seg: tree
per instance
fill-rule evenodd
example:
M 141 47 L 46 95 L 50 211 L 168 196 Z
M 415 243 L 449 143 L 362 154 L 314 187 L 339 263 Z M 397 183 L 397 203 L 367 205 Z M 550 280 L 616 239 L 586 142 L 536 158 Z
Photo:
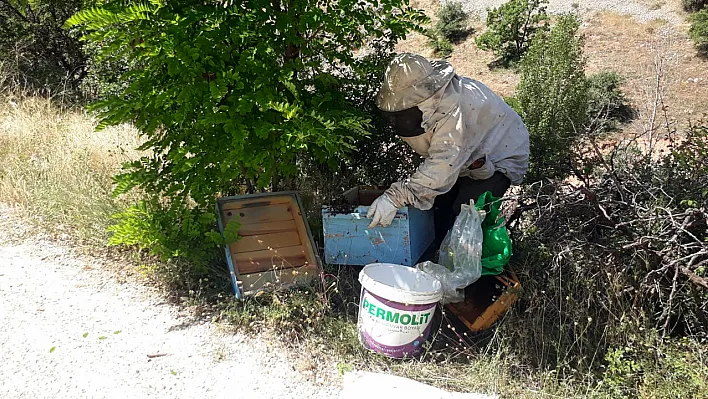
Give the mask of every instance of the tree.
M 519 60 L 526 51 L 533 37 L 537 32 L 545 30 L 548 19 L 545 6 L 548 0 L 510 0 L 499 7 L 488 11 L 487 18 L 487 30 L 477 38 L 476 43 L 481 50 L 492 50 L 502 63 L 506 64 Z
M 79 85 L 87 72 L 87 60 L 77 35 L 72 31 L 63 30 L 62 26 L 71 15 L 93 2 L 88 0 L 0 0 L 0 62 L 6 74 L 10 74 L 12 83 L 45 94 L 66 91 L 73 95 L 78 93 Z
M 298 165 L 309 161 L 336 166 L 337 160 L 356 149 L 355 142 L 369 133 L 370 120 L 357 94 L 378 83 L 365 79 L 371 64 L 364 58 L 357 58 L 354 53 L 372 43 L 388 50 L 409 31 L 427 19 L 400 0 L 380 0 L 377 7 L 355 0 L 287 0 L 209 1 L 179 0 L 163 1 L 155 0 L 148 2 L 113 2 L 104 7 L 82 11 L 71 18 L 68 25 L 84 27 L 87 41 L 100 45 L 101 60 L 124 55 L 142 65 L 124 76 L 132 82 L 119 93 L 91 106 L 100 117 L 100 127 L 132 121 L 146 138 L 142 147 L 151 154 L 125 166 L 125 171 L 116 177 L 118 194 L 139 186 L 151 199 L 125 216 L 115 229 L 118 243 L 130 243 L 158 249 L 165 256 L 194 251 L 214 222 L 212 206 L 216 196 L 290 188 L 299 173 Z M 167 239 L 142 239 L 133 218 L 156 212 L 169 214 L 169 218 L 154 218 L 163 230 L 172 233 Z M 174 237 L 188 236 L 182 244 Z
M 571 162 L 573 145 L 579 137 L 587 120 L 588 96 L 588 88 L 584 72 L 585 62 L 583 51 L 584 38 L 578 33 L 579 23 L 577 17 L 570 15 L 562 15 L 550 32 L 537 34 L 521 64 L 521 76 L 517 91 L 518 104 L 520 115 L 529 129 L 531 149 L 530 166 L 527 181 L 531 182 L 547 178 L 564 178 L 571 170 Z

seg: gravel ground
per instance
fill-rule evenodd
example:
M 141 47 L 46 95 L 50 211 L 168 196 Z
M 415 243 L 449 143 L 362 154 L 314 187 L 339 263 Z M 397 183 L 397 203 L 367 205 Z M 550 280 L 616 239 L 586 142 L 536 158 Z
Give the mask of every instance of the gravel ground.
M 3 240 L 3 234 L 10 224 L 0 208 L 0 398 L 277 398 L 335 398 L 339 387 L 325 387 L 321 382 L 299 374 L 284 351 L 265 339 L 251 339 L 244 336 L 224 333 L 211 323 L 191 323 L 189 318 L 181 316 L 177 308 L 160 302 L 160 298 L 145 287 L 129 282 L 121 282 L 90 259 L 73 256 L 68 249 L 45 242 L 23 242 Z M 164 355 L 153 358 L 147 355 Z
M 657 19 L 663 19 L 676 24 L 680 23 L 683 19 L 677 11 L 679 10 L 678 1 L 672 0 L 667 1 L 661 0 L 653 0 L 637 1 L 627 0 L 623 1 L 611 0 L 579 0 L 575 1 L 567 0 L 550 0 L 548 4 L 548 12 L 557 13 L 570 12 L 576 10 L 573 6 L 573 2 L 577 4 L 577 10 L 582 14 L 586 14 L 598 11 L 608 11 L 621 14 L 629 14 L 641 22 L 645 22 Z M 461 0 L 464 9 L 469 12 L 485 17 L 487 8 L 494 8 L 506 2 L 508 0 Z

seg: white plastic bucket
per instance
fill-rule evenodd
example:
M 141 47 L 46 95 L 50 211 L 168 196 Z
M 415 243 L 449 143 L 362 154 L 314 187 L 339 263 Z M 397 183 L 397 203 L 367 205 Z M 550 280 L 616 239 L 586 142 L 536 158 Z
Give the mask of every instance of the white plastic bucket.
M 358 321 L 358 328 L 362 345 L 368 349 L 396 359 L 417 354 L 429 336 L 432 320 L 437 304 L 442 298 L 441 283 L 433 277 L 414 268 L 391 264 L 371 264 L 364 267 L 358 276 L 362 287 Z

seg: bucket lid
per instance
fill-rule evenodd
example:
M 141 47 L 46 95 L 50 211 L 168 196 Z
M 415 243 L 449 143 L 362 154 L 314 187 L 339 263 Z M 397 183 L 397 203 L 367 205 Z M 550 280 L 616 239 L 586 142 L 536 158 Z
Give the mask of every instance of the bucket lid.
M 374 294 L 389 300 L 405 304 L 429 304 L 439 302 L 442 298 L 442 290 L 440 281 L 428 274 L 414 268 L 393 264 L 376 263 L 365 266 L 359 274 L 359 280 L 363 287 Z

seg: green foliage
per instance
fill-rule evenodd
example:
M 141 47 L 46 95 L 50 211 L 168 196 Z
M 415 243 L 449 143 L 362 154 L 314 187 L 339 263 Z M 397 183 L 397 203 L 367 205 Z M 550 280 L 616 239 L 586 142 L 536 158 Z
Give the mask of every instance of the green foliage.
M 705 8 L 700 11 L 690 16 L 691 26 L 689 30 L 689 35 L 695 43 L 696 48 L 701 55 L 708 56 L 708 8 Z
M 7 0 L 0 2 L 0 64 L 9 83 L 44 94 L 66 94 L 70 96 L 78 96 L 80 83 L 87 72 L 87 58 L 83 52 L 81 44 L 75 32 L 61 29 L 65 22 L 70 16 L 84 7 L 95 3 L 90 0 Z
M 206 267 L 216 259 L 219 253 L 216 249 L 224 242 L 215 238 L 214 233 L 210 234 L 217 219 L 213 212 L 205 212 L 195 208 L 187 208 L 178 202 L 168 205 L 163 204 L 154 199 L 141 202 L 114 216 L 117 223 L 107 229 L 113 233 L 107 245 L 121 245 L 136 246 L 141 249 L 147 250 L 150 255 L 159 257 L 163 261 L 167 261 L 173 258 L 183 258 L 195 266 L 195 271 L 199 274 L 207 273 Z M 236 241 L 232 229 L 224 240 Z M 238 225 L 232 226 L 237 229 Z
M 428 38 L 428 44 L 433 50 L 436 56 L 442 58 L 448 58 L 454 50 L 453 44 L 462 40 L 468 35 L 470 31 L 467 26 L 468 15 L 464 11 L 460 2 L 454 1 L 449 1 L 442 4 L 437 16 L 438 20 L 433 28 L 427 30 L 425 34 Z
M 433 50 L 436 56 L 442 58 L 447 58 L 451 55 L 454 50 L 453 43 L 444 36 L 435 30 L 428 30 L 426 34 L 428 38 L 428 44 Z
M 467 24 L 468 16 L 462 8 L 462 4 L 458 1 L 447 1 L 442 4 L 440 9 L 437 14 L 438 20 L 435 26 L 435 31 L 450 42 L 457 42 L 463 39 L 468 35 L 469 31 Z
M 506 64 L 519 60 L 527 50 L 535 34 L 546 30 L 548 18 L 546 11 L 547 0 L 510 0 L 497 8 L 489 10 L 487 16 L 487 30 L 475 40 L 480 49 L 493 51 L 501 63 Z
M 117 95 L 127 89 L 132 80 L 128 76 L 124 77 L 127 72 L 140 67 L 138 60 L 130 59 L 124 55 L 104 56 L 99 60 L 100 45 L 90 42 L 84 44 L 83 50 L 87 58 L 87 72 L 80 84 L 80 89 L 83 97 L 89 101 L 95 101 Z
M 517 91 L 518 104 L 520 115 L 529 130 L 531 147 L 530 168 L 526 178 L 528 183 L 548 178 L 563 178 L 569 174 L 573 147 L 587 119 L 587 84 L 584 72 L 585 60 L 582 50 L 585 39 L 578 33 L 579 21 L 574 15 L 562 15 L 549 33 L 541 33 L 536 36 L 521 64 L 521 76 Z
M 627 103 L 628 101 L 621 88 L 624 82 L 624 78 L 615 72 L 601 72 L 587 77 L 588 91 L 588 117 L 589 119 L 587 128 L 589 131 L 602 132 L 613 130 L 618 124 L 631 120 L 634 115 L 634 111 Z
M 606 384 L 605 391 L 612 397 L 641 397 L 691 399 L 701 397 L 705 398 L 708 391 L 708 381 L 705 377 L 708 372 L 708 363 L 700 357 L 705 354 L 692 341 L 685 339 L 662 342 L 649 333 L 645 337 L 635 336 L 625 345 L 609 349 L 605 356 L 607 366 L 602 379 Z
M 142 147 L 151 154 L 125 166 L 123 173 L 116 177 L 119 194 L 136 186 L 146 192 L 154 206 L 167 197 L 170 206 L 154 207 L 147 219 L 144 213 L 127 214 L 116 227 L 114 243 L 139 244 L 152 249 L 161 255 L 181 256 L 186 244 L 201 258 L 213 245 L 195 249 L 213 225 L 212 207 L 216 196 L 292 188 L 304 165 L 321 164 L 337 167 L 339 160 L 356 149 L 355 143 L 370 133 L 371 121 L 357 95 L 379 82 L 367 80 L 371 59 L 355 58 L 355 50 L 371 44 L 390 49 L 395 42 L 427 19 L 400 0 L 385 0 L 378 9 L 353 0 L 276 3 L 260 0 L 215 5 L 183 0 L 164 2 L 117 2 L 78 13 L 67 22 L 69 27 L 80 26 L 86 31 L 85 40 L 100 47 L 98 60 L 123 57 L 141 67 L 128 71 L 123 78 L 130 83 L 119 92 L 91 106 L 100 116 L 99 128 L 126 122 L 134 123 L 146 139 Z M 138 217 L 139 223 L 128 222 L 131 217 Z M 134 234 L 137 229 L 144 229 L 146 234 Z M 119 234 L 129 227 L 131 234 Z M 185 232 L 182 223 L 191 227 Z M 158 235 L 163 228 L 169 233 Z
M 664 173 L 663 178 L 667 180 L 666 189 L 667 193 L 673 196 L 682 208 L 704 208 L 708 206 L 708 123 L 700 122 L 691 125 L 685 132 L 685 136 L 677 143 L 672 144 L 670 153 L 662 159 L 660 170 Z M 708 241 L 708 229 L 702 233 Z
M 682 0 L 682 5 L 684 10 L 688 12 L 697 12 L 703 9 L 708 5 L 708 1 L 706 0 Z

